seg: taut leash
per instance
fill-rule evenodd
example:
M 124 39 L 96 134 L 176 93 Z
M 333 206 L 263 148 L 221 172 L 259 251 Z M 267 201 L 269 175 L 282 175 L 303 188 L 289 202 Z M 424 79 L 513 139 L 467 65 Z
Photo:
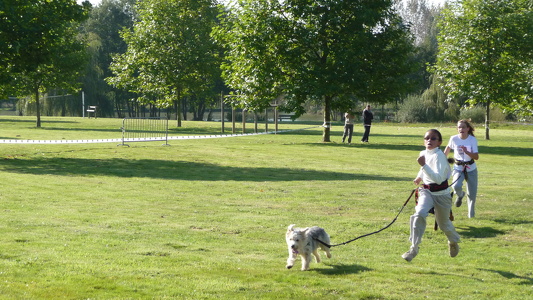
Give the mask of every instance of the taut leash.
M 342 245 L 345 245 L 361 238 L 376 234 L 386 229 L 392 225 L 396 220 L 417 190 L 418 190 L 418 188 L 414 188 L 407 199 L 395 217 L 389 224 L 382 228 L 376 231 L 366 234 L 357 237 L 348 241 L 339 244 L 331 245 L 324 242 L 316 238 L 314 239 L 317 241 L 327 247 L 330 248 Z
M 403 210 L 415 193 L 416 193 L 416 199 L 418 196 L 418 187 L 414 189 L 413 189 L 410 194 L 409 196 L 395 217 L 389 224 L 382 228 L 376 231 L 366 234 L 357 237 L 348 241 L 342 243 L 331 245 L 326 243 L 322 241 L 317 238 L 313 238 L 317 241 L 327 247 L 330 248 L 338 246 L 345 245 L 361 238 L 376 234 L 386 229 L 392 225 L 397 219 Z M 465 179 L 467 179 L 467 167 L 468 166 L 464 165 L 463 172 L 459 175 L 457 179 L 454 180 L 450 186 L 450 187 L 454 185 L 459 179 L 461 175 L 465 176 Z M 453 216 L 451 212 L 450 211 L 450 217 L 452 221 Z

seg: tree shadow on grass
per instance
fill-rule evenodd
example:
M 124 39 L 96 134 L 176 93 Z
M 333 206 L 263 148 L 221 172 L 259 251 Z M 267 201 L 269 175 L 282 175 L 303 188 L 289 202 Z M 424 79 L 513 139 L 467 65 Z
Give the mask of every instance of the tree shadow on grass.
M 488 238 L 495 237 L 499 235 L 505 234 L 505 231 L 498 230 L 491 227 L 479 227 L 479 228 L 471 226 L 466 226 L 468 227 L 456 227 L 456 229 L 460 230 L 460 234 L 465 237 L 472 238 Z
M 0 118 L 0 123 L 21 123 L 36 124 L 36 119 L 29 119 L 11 118 Z M 75 121 L 63 120 L 49 120 L 45 119 L 41 121 L 43 124 L 50 123 L 61 123 L 65 124 L 70 123 L 79 123 Z
M 514 156 L 520 156 L 529 157 L 533 156 L 533 152 L 530 148 L 508 147 L 485 146 L 484 146 L 480 147 L 479 152 L 483 154 L 501 155 Z
M 136 177 L 145 178 L 155 178 L 172 180 L 231 181 L 302 181 L 317 180 L 324 181 L 347 180 L 390 181 L 409 181 L 411 178 L 335 172 L 290 168 L 258 167 L 239 167 L 223 166 L 207 163 L 183 161 L 151 160 L 153 159 L 130 160 L 113 158 L 109 159 L 52 158 L 35 158 L 31 159 L 3 159 L 0 169 L 7 172 L 38 175 L 81 176 L 112 176 L 128 178 Z
M 494 222 L 499 223 L 505 224 L 518 225 L 533 224 L 533 220 L 515 219 L 495 219 Z
M 425 149 L 421 143 L 420 145 L 414 144 L 392 144 L 372 143 L 374 142 L 366 143 L 361 143 L 357 141 L 350 145 L 342 143 L 306 143 L 303 145 L 318 147 L 334 147 L 332 148 L 341 147 L 352 147 L 372 149 L 387 150 L 396 151 L 400 150 L 405 151 L 421 151 Z M 512 156 L 518 156 L 528 157 L 533 156 L 533 151 L 529 148 L 506 147 L 482 146 L 479 152 L 483 154 L 503 155 Z M 441 150 L 444 150 L 446 144 L 443 141 L 443 145 L 441 146 Z M 406 135 L 404 137 L 411 137 Z M 394 136 L 397 137 L 401 137 L 403 136 Z
M 349 265 L 337 264 L 332 264 L 330 265 L 326 265 L 331 268 L 319 268 L 321 267 L 315 268 L 311 267 L 309 271 L 313 271 L 326 275 L 336 275 L 353 274 L 357 274 L 363 272 L 370 271 L 374 270 L 361 265 L 353 264 Z
M 478 268 L 478 270 L 496 273 L 508 279 L 520 279 L 524 280 L 519 283 L 521 285 L 532 285 L 533 283 L 533 279 L 532 277 L 522 276 L 517 275 L 514 273 L 506 271 Z
M 304 145 L 308 146 L 321 147 L 334 147 L 332 148 L 341 147 L 352 147 L 372 149 L 386 150 L 397 151 L 401 150 L 404 151 L 417 151 L 415 155 L 420 151 L 424 150 L 424 147 L 420 145 L 404 144 L 403 145 L 399 144 L 371 144 L 356 142 L 354 142 L 350 145 L 342 143 L 338 144 L 334 143 L 305 143 Z
M 122 133 L 121 129 L 117 126 L 117 128 L 72 128 L 52 127 L 44 127 L 40 128 L 40 130 L 47 131 L 70 132 L 75 132 L 77 131 L 85 133 L 90 132 L 112 132 L 116 133 L 116 138 L 121 138 Z

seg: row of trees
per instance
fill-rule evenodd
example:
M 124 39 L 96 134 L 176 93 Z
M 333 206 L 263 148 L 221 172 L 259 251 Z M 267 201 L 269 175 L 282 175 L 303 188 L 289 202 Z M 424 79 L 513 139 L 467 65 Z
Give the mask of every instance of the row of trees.
M 179 124 L 192 111 L 195 119 L 201 119 L 206 109 L 214 106 L 221 93 L 233 93 L 227 99 L 232 105 L 251 111 L 260 111 L 277 99 L 281 109 L 301 115 L 311 103 L 324 107 L 324 141 L 328 141 L 332 112 L 352 109 L 361 102 L 379 104 L 402 102 L 408 94 L 418 94 L 450 114 L 461 106 L 485 105 L 486 109 L 486 138 L 489 137 L 489 108 L 496 105 L 508 110 L 533 113 L 532 55 L 533 21 L 531 0 L 473 0 L 453 1 L 442 10 L 430 7 L 425 0 L 356 0 L 352 1 L 314 0 L 239 0 L 220 6 L 213 0 L 105 0 L 93 9 L 88 2 L 78 5 L 72 0 L 37 1 L 33 0 L 5 0 L 0 3 L 0 97 L 34 95 L 40 127 L 39 99 L 44 93 L 66 94 L 82 87 L 91 105 L 98 105 L 100 113 L 110 116 L 139 116 L 147 111 L 151 116 L 164 111 L 175 114 Z

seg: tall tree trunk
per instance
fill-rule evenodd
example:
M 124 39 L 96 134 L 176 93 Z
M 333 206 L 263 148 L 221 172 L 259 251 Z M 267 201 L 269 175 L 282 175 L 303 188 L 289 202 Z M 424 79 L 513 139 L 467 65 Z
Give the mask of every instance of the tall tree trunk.
M 323 142 L 331 142 L 330 138 L 331 122 L 331 105 L 332 97 L 330 96 L 324 96 L 324 122 L 323 127 L 324 125 L 323 136 Z
M 118 118 L 123 118 L 122 111 L 121 113 L 121 108 L 116 98 L 116 94 L 113 100 L 116 112 Z
M 490 133 L 489 135 L 490 127 L 490 105 L 491 103 L 489 99 L 486 104 L 485 122 L 485 138 L 486 140 L 490 140 Z
M 187 120 L 188 104 L 189 100 L 188 97 L 183 97 L 183 99 L 180 98 L 181 105 L 182 105 L 181 109 L 182 113 L 182 120 L 188 121 Z
M 133 116 L 133 112 L 132 103 L 131 104 L 129 100 L 126 100 L 126 105 L 129 117 L 131 118 Z
M 34 94 L 36 103 L 36 118 L 37 116 L 36 123 L 36 127 L 39 128 L 41 127 L 40 108 L 39 90 L 39 86 L 37 84 L 34 90 Z
M 177 100 L 177 127 L 181 127 L 182 123 L 181 108 L 181 90 L 178 89 Z

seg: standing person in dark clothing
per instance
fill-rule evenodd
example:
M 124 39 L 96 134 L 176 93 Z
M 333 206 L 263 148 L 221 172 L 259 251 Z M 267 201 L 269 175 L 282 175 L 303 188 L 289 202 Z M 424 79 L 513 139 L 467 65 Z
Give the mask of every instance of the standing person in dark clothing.
M 368 142 L 369 135 L 371 126 L 371 123 L 373 119 L 373 114 L 370 109 L 371 109 L 371 105 L 367 105 L 363 112 L 362 116 L 363 118 L 363 124 L 365 129 L 364 134 L 362 138 L 361 142 Z

